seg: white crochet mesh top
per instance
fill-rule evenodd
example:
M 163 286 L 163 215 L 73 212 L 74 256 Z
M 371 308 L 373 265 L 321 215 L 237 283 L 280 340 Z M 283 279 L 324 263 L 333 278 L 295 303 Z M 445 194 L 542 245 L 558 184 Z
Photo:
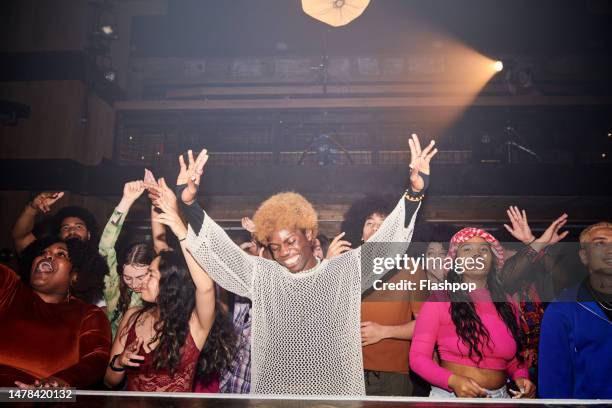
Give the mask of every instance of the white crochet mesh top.
M 361 294 L 380 276 L 365 270 L 362 277 L 360 262 L 361 248 L 354 249 L 330 260 L 324 260 L 312 269 L 294 274 L 276 262 L 253 256 L 242 251 L 208 215 L 204 214 L 204 222 L 198 235 L 189 227 L 187 241 L 189 250 L 214 281 L 227 290 L 252 300 L 251 370 L 251 394 L 365 395 L 360 328 L 360 310 Z M 402 199 L 369 242 L 405 243 L 404 252 L 410 240 L 419 204 Z M 406 210 L 412 212 L 409 225 L 405 228 Z M 379 245 L 382 250 L 393 247 L 393 251 L 398 251 L 396 245 Z

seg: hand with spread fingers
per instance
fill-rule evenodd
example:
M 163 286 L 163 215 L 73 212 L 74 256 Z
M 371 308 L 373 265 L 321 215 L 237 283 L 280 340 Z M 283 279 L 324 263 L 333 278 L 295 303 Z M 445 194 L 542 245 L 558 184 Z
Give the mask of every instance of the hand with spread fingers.
M 569 231 L 565 231 L 559 234 L 559 230 L 566 224 L 568 218 L 568 214 L 563 214 L 552 222 L 538 239 L 539 240 L 547 245 L 553 245 L 557 243 L 566 237 L 569 233 Z
M 206 149 L 203 149 L 194 161 L 193 151 L 188 149 L 188 161 L 186 165 L 183 155 L 179 155 L 179 163 L 180 169 L 176 184 L 179 185 L 187 184 L 187 188 L 184 189 L 181 196 L 183 202 L 188 205 L 192 204 L 196 199 L 197 193 L 199 188 L 201 176 L 202 176 L 204 167 L 209 157 Z
M 530 245 L 534 250 L 539 251 L 548 246 L 553 245 L 560 241 L 568 235 L 569 231 L 565 231 L 561 233 L 558 231 L 566 224 L 568 217 L 565 213 L 552 222 L 540 237 L 536 239 L 530 228 L 525 210 L 521 210 L 515 206 L 510 206 L 507 211 L 507 215 L 510 220 L 511 225 L 504 224 L 505 229 L 516 239 L 520 241 L 526 245 Z
M 534 241 L 535 237 L 532 232 L 528 223 L 527 216 L 525 210 L 519 210 L 519 208 L 515 206 L 510 206 L 507 211 L 508 218 L 510 218 L 511 226 L 504 224 L 504 226 L 509 233 L 516 239 L 522 242 L 527 245 Z
M 339 255 L 352 249 L 350 241 L 342 240 L 340 239 L 345 235 L 344 231 L 335 237 L 330 244 L 327 250 L 326 254 L 325 259 L 330 259 Z
M 419 173 L 422 173 L 426 175 L 430 175 L 430 162 L 433 157 L 438 152 L 437 148 L 433 148 L 436 142 L 432 140 L 429 145 L 422 150 L 418 136 L 414 133 L 409 140 L 410 156 L 410 164 L 409 166 L 411 170 L 410 177 L 411 186 L 413 192 L 420 192 L 425 186 L 425 182 Z

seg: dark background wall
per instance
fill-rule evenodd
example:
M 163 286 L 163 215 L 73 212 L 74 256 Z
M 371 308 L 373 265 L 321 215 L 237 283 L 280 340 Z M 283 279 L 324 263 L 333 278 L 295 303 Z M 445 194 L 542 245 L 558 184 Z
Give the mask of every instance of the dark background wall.
M 119 198 L 122 183 L 142 175 L 144 165 L 172 178 L 176 171 L 176 155 L 189 147 L 209 146 L 214 153 L 203 198 L 214 216 L 232 227 L 268 194 L 288 187 L 306 193 L 318 206 L 328 234 L 337 232 L 343 212 L 350 201 L 371 190 L 394 192 L 406 182 L 401 173 L 408 158 L 405 137 L 415 131 L 426 140 L 436 137 L 442 150 L 432 171 L 440 177 L 423 212 L 426 219 L 456 224 L 481 222 L 498 228 L 508 204 L 524 205 L 542 223 L 567 210 L 575 227 L 610 216 L 611 88 L 610 64 L 612 8 L 609 1 L 548 0 L 534 1 L 374 0 L 363 15 L 345 28 L 332 29 L 303 14 L 298 0 L 219 1 L 179 0 L 68 1 L 11 0 L 0 3 L 0 99 L 28 105 L 31 115 L 10 126 L 0 126 L 0 167 L 4 171 L 0 195 L 0 246 L 9 246 L 9 228 L 31 193 L 50 188 L 72 191 L 62 204 L 81 204 L 93 210 L 102 224 Z M 458 62 L 444 56 L 459 42 L 489 57 L 513 61 L 530 72 L 533 84 L 526 92 L 511 92 L 502 74 L 493 78 L 466 110 L 468 98 L 456 96 L 463 79 L 450 83 L 444 77 Z M 302 166 L 294 162 L 319 134 L 333 133 L 357 161 L 348 165 L 342 153 L 332 165 L 319 166 L 312 151 Z M 108 7 L 118 38 L 108 42 L 106 51 L 92 51 L 100 7 Z M 520 136 L 511 136 L 543 157 L 542 163 L 518 150 L 508 162 L 504 143 L 509 139 L 508 126 Z M 147 203 L 141 200 L 134 215 L 147 218 Z M 111 68 L 117 77 L 108 84 L 103 77 Z

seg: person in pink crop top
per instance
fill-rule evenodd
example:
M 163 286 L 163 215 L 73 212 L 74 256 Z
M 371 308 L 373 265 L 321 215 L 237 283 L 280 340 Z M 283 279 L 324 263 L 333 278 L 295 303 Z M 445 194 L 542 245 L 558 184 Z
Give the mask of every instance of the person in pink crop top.
M 153 261 L 148 270 L 149 275 L 143 284 L 141 295 L 145 306 L 128 309 L 121 321 L 111 351 L 111 359 L 103 382 L 109 387 L 116 387 L 126 378 L 126 389 L 130 391 L 164 391 L 189 392 L 193 390 L 196 370 L 200 369 L 202 375 L 214 381 L 214 376 L 229 365 L 235 337 L 230 320 L 224 318 L 216 304 L 214 283 L 187 251 L 185 244 L 186 228 L 179 215 L 174 194 L 161 178 L 159 194 L 154 204 L 163 211 L 154 221 L 169 226 L 180 242 L 182 251 L 163 251 Z
M 514 381 L 519 391 L 509 391 L 517 398 L 534 398 L 536 388 L 528 378 L 528 372 L 521 353 L 523 346 L 523 335 L 518 320 L 517 309 L 503 289 L 497 273 L 503 266 L 504 259 L 502 247 L 492 235 L 478 228 L 464 228 L 451 239 L 448 257 L 454 260 L 454 268 L 448 272 L 447 282 L 472 284 L 476 289 L 471 291 L 459 290 L 434 292 L 428 301 L 422 307 L 416 323 L 410 353 L 410 368 L 432 385 L 431 397 L 507 397 L 506 384 L 509 377 Z M 440 357 L 440 364 L 434 361 L 433 356 L 435 345 Z M 471 257 L 471 265 L 467 260 Z

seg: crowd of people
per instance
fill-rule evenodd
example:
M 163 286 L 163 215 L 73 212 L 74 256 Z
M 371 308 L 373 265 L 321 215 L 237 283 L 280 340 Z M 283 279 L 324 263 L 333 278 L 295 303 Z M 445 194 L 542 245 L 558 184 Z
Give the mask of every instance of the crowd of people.
M 511 205 L 505 230 L 518 241 L 513 253 L 486 230 L 469 226 L 447 236 L 429 236 L 426 246 L 411 245 L 419 235 L 418 211 L 430 181 L 430 162 L 437 152 L 433 142 L 423 148 L 415 135 L 409 139 L 411 155 L 409 188 L 394 198 L 369 196 L 349 208 L 342 226 L 344 232 L 331 240 L 318 232 L 317 212 L 303 196 L 292 192 L 279 193 L 265 200 L 250 218 L 243 218 L 244 235 L 232 238 L 198 205 L 197 196 L 208 155 L 206 151 L 179 157 L 180 170 L 175 185 L 150 177 L 126 183 L 120 200 L 99 237 L 94 219 L 84 208 L 66 207 L 49 219 L 47 231 L 36 223 L 37 216 L 48 214 L 64 194 L 60 192 L 41 192 L 24 208 L 12 231 L 19 264 L 0 266 L 0 387 L 61 387 L 139 391 L 321 395 L 377 395 L 511 398 L 612 398 L 612 382 L 606 377 L 612 367 L 612 223 L 603 221 L 583 229 L 576 248 L 584 270 L 584 279 L 570 286 L 552 249 L 569 234 L 561 230 L 569 219 L 565 213 L 550 224 L 538 238 L 533 234 L 525 211 Z M 477 259 L 482 262 L 462 270 L 432 267 L 410 270 L 390 268 L 377 275 L 362 262 L 370 256 L 387 257 L 420 251 L 428 258 Z M 151 240 L 117 244 L 131 206 L 145 194 L 151 203 Z M 378 278 L 390 283 L 427 281 L 471 284 L 476 290 L 408 291 L 401 295 L 371 288 Z

